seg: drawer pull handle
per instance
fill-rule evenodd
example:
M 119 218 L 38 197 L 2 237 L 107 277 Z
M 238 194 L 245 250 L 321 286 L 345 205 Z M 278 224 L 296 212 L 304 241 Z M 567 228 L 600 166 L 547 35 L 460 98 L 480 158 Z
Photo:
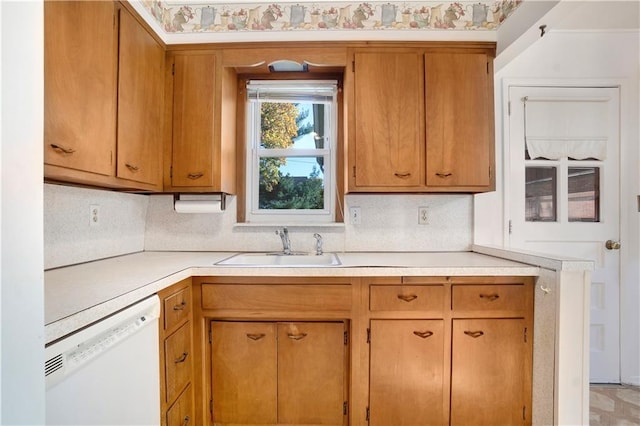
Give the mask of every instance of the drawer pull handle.
M 404 179 L 405 179 L 411 176 L 411 173 L 409 172 L 395 172 L 394 175 L 399 178 Z
M 199 173 L 189 173 L 187 177 L 190 179 L 194 180 L 203 177 L 204 174 L 201 172 Z
M 418 331 L 414 331 L 413 334 L 421 338 L 427 338 L 433 335 L 433 332 L 431 331 L 423 331 L 425 332 Z
M 188 355 L 188 353 L 187 352 L 183 352 L 181 356 L 174 361 L 175 364 L 177 364 L 185 362 Z
M 140 168 L 137 166 L 127 163 L 125 163 L 125 165 L 130 171 L 134 172 L 138 172 Z
M 441 178 L 446 178 L 452 176 L 452 173 L 444 173 L 438 172 L 440 173 L 436 173 L 436 177 L 437 176 Z
M 265 337 L 267 335 L 263 333 L 250 334 L 252 333 L 247 333 L 247 337 L 252 340 L 256 341 L 261 339 Z
M 300 340 L 306 337 L 307 335 L 307 333 L 300 333 L 298 334 L 288 333 L 288 337 L 291 339 L 296 340 Z
M 479 297 L 483 299 L 486 299 L 491 302 L 496 300 L 500 297 L 499 295 L 494 293 L 495 294 L 480 294 Z
M 174 305 L 173 310 L 176 311 L 184 310 L 187 304 L 186 301 L 182 301 L 181 304 L 177 305 Z
M 71 148 L 66 148 L 60 145 L 56 144 L 50 144 L 50 147 L 62 154 L 73 154 L 75 151 L 75 149 Z
M 402 294 L 398 294 L 400 295 L 397 295 L 397 298 L 406 302 L 410 302 L 418 298 L 418 296 L 414 294 L 410 294 L 406 295 Z
M 188 415 L 186 417 L 185 415 L 183 422 L 183 426 L 187 426 L 189 422 L 190 418 Z
M 464 331 L 464 334 L 474 338 L 477 338 L 484 335 L 484 332 L 482 331 Z

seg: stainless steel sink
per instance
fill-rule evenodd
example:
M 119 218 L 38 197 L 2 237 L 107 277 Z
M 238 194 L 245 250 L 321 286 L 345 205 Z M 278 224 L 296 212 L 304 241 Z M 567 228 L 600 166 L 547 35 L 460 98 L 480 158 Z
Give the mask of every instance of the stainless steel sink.
M 318 255 L 311 253 L 293 253 L 289 255 L 285 255 L 280 252 L 250 252 L 248 253 L 240 253 L 216 263 L 214 265 L 227 266 L 260 267 L 334 267 L 342 265 L 336 253 L 325 253 Z

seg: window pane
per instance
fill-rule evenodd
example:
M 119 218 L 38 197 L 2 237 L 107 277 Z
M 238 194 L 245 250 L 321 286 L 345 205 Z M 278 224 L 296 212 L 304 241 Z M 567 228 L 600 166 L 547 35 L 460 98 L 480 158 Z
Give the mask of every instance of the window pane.
M 599 167 L 586 167 L 574 168 L 570 167 L 568 170 L 568 221 L 599 222 L 600 186 Z
M 260 149 L 325 149 L 325 105 L 310 102 L 302 103 L 268 102 L 261 102 L 261 130 Z
M 260 148 L 277 149 L 291 148 L 294 143 L 294 138 L 298 137 L 297 118 L 300 114 L 300 112 L 294 103 L 284 103 L 264 102 L 260 104 L 261 124 Z
M 557 219 L 557 211 L 556 188 L 557 172 L 555 167 L 526 167 L 525 172 L 526 183 L 525 198 L 525 221 L 540 221 L 555 222 Z
M 318 210 L 324 209 L 324 176 L 323 171 L 324 157 L 289 157 L 283 158 L 267 157 L 260 159 L 260 174 L 258 204 L 260 209 L 301 209 Z

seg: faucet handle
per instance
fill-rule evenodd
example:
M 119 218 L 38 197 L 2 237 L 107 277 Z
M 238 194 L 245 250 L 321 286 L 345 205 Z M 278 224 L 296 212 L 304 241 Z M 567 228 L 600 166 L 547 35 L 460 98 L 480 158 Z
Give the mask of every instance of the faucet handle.
M 315 249 L 316 247 L 316 255 L 321 255 L 323 254 L 322 241 L 323 243 L 322 236 L 318 233 L 314 233 L 313 235 L 316 240 Z

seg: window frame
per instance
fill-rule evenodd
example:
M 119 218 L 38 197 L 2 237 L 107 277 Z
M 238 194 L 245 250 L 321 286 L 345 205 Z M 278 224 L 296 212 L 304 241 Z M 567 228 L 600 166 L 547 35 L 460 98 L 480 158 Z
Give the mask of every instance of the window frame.
M 337 223 L 342 220 L 339 201 L 342 193 L 339 188 L 340 178 L 338 171 L 343 158 L 339 157 L 340 141 L 340 115 L 342 111 L 340 91 L 341 81 L 336 77 L 283 79 L 265 79 L 260 77 L 254 78 L 247 78 L 241 81 L 242 104 L 244 132 L 238 143 L 242 144 L 243 180 L 239 186 L 244 193 L 240 194 L 242 199 L 239 207 L 238 222 L 257 224 L 300 224 L 304 225 Z M 325 110 L 325 141 L 329 143 L 325 147 L 313 149 L 268 149 L 260 148 L 260 100 L 249 100 L 249 84 L 276 88 L 285 86 L 312 87 L 320 85 L 334 88 L 331 101 L 316 101 L 312 103 L 322 103 L 328 106 Z M 258 203 L 259 191 L 260 157 L 324 157 L 323 185 L 324 189 L 324 208 L 316 210 L 274 209 L 259 209 Z M 270 100 L 267 94 L 266 100 L 272 102 L 305 103 L 298 99 L 286 99 Z

